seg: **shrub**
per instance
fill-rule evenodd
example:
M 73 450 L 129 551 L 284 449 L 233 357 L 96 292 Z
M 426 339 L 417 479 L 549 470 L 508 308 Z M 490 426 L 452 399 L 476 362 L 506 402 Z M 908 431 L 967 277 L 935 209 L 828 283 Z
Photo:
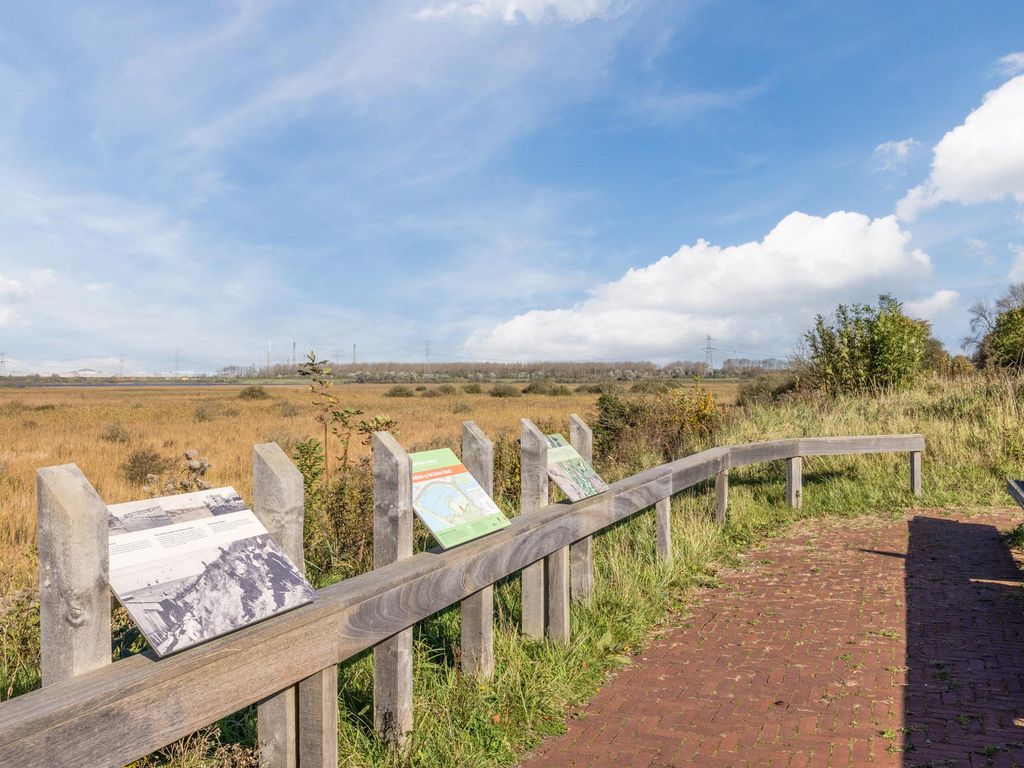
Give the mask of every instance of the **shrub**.
M 607 464 L 614 465 L 626 471 L 636 471 L 650 464 L 666 462 L 705 447 L 710 441 L 717 423 L 717 415 L 713 394 L 701 388 L 688 387 L 669 391 L 656 396 L 630 398 L 612 394 L 600 395 L 597 404 L 597 414 L 593 422 L 595 452 Z
M 130 441 L 131 433 L 122 425 L 118 422 L 111 422 L 104 430 L 100 436 L 104 441 L 115 443 L 126 443 Z
M 799 390 L 799 378 L 796 374 L 788 373 L 766 373 L 758 376 L 753 380 L 741 386 L 738 399 L 741 405 L 766 404 L 778 401 L 782 397 Z
M 193 420 L 196 422 L 205 422 L 213 420 L 215 416 L 213 409 L 206 405 L 200 405 L 195 410 L 193 414 Z
M 269 398 L 270 396 L 262 385 L 250 385 L 240 390 L 238 397 L 244 400 L 264 400 Z
M 646 378 L 635 382 L 629 390 L 634 393 L 647 394 L 661 394 L 668 391 L 668 385 L 663 381 L 652 378 Z
M 428 388 L 424 385 L 419 385 L 415 387 L 415 391 L 418 392 L 422 392 L 427 390 Z
M 803 335 L 808 349 L 807 368 L 812 380 L 820 388 L 832 394 L 880 389 L 904 389 L 912 383 L 921 371 L 930 329 L 928 323 L 910 318 L 903 314 L 901 304 L 889 295 L 879 296 L 878 308 L 867 305 L 839 305 L 831 322 L 818 314 L 814 327 Z
M 448 395 L 448 396 L 457 394 L 457 389 L 454 385 L 450 384 L 442 384 L 437 388 L 437 392 L 444 395 Z
M 572 392 L 565 386 L 546 379 L 532 382 L 522 390 L 523 394 L 533 394 L 557 396 L 568 396 Z
M 138 486 L 152 484 L 153 478 L 157 478 L 170 467 L 171 462 L 151 448 L 137 448 L 130 453 L 121 468 L 124 476 L 129 483 Z
M 493 397 L 503 398 L 518 397 L 522 394 L 519 389 L 512 385 L 508 384 L 496 384 L 491 389 L 489 394 Z
M 385 397 L 415 397 L 414 392 L 409 387 L 402 385 L 398 385 L 391 387 L 387 392 L 383 393 Z
M 591 394 L 600 394 L 611 393 L 616 389 L 614 385 L 610 384 L 592 383 L 594 384 L 582 384 L 576 387 L 575 391 L 578 393 Z
M 479 383 L 469 383 L 462 386 L 462 391 L 467 394 L 482 394 L 482 389 Z
M 281 415 L 288 418 L 297 416 L 301 413 L 301 409 L 292 403 L 285 401 L 279 402 L 279 411 Z
M 423 391 L 421 396 L 429 398 L 438 397 L 442 396 L 438 390 L 434 389 L 427 389 Z

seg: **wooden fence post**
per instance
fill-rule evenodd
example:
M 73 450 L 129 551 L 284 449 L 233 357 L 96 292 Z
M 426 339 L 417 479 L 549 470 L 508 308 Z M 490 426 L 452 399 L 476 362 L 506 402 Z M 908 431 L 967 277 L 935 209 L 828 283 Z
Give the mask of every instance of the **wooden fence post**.
M 39 563 L 41 658 L 43 686 L 47 686 L 67 680 L 111 663 L 111 601 L 108 583 L 108 509 L 76 464 L 37 469 L 37 532 Z
M 720 525 L 724 525 L 727 519 L 729 483 L 729 470 L 727 466 L 721 469 L 716 475 L 715 487 L 716 505 L 716 522 Z
M 802 500 L 803 496 L 802 487 L 802 456 L 794 456 L 786 460 L 786 474 L 787 478 L 786 485 L 786 503 L 789 507 L 797 509 L 802 508 Z
M 493 634 L 493 585 L 488 585 L 461 601 L 461 650 L 463 672 L 482 680 L 491 680 L 494 671 Z M 465 421 L 462 426 L 462 462 L 488 495 L 493 498 L 494 452 L 493 443 L 473 421 Z
M 372 436 L 374 485 L 374 569 L 380 568 L 411 556 L 413 548 L 412 473 L 410 458 L 388 432 L 376 432 Z M 374 727 L 382 737 L 400 747 L 404 746 L 407 734 L 413 728 L 412 694 L 413 677 L 412 666 L 413 629 L 409 627 L 376 645 L 373 650 L 374 698 Z
M 671 497 L 667 497 L 657 501 L 655 505 L 656 529 L 656 550 L 658 559 L 667 562 L 672 561 L 671 532 Z
M 571 574 L 571 596 L 573 601 L 583 600 L 593 593 L 593 538 L 588 536 L 570 546 Z M 576 414 L 571 414 L 569 423 L 570 443 L 588 463 L 593 464 L 593 434 L 588 425 Z
M 922 452 L 918 451 L 913 451 L 909 453 L 910 481 L 910 487 L 912 492 L 915 497 L 920 497 L 922 494 Z
M 545 435 L 528 420 L 522 418 L 520 448 L 521 503 L 521 514 L 526 515 L 541 509 L 548 504 L 549 488 L 546 466 L 548 445 Z M 539 561 L 521 569 L 521 597 L 522 631 L 525 636 L 537 639 L 544 638 L 546 614 L 545 561 Z
M 276 768 L 337 766 L 337 725 L 338 711 L 337 666 L 333 665 L 260 703 L 257 712 L 261 767 Z M 276 443 L 256 444 L 253 449 L 253 511 L 272 537 L 301 572 L 305 573 L 303 536 L 304 524 L 304 486 L 301 472 Z

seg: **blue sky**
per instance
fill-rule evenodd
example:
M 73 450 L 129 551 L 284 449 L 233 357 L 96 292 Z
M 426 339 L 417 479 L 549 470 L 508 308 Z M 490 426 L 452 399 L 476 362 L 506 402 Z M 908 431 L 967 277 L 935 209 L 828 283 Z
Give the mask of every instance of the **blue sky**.
M 428 339 L 435 359 L 701 359 L 704 336 L 711 333 L 721 355 L 786 356 L 815 313 L 892 291 L 953 350 L 966 330 L 968 306 L 1024 278 L 1024 9 L 1020 2 L 672 2 L 609 0 L 419 0 L 412 2 L 281 3 L 7 4 L 0 30 L 0 344 L 13 370 L 117 369 L 123 353 L 127 372 L 169 371 L 177 353 L 182 371 L 265 361 L 268 338 L 276 361 L 313 347 L 325 355 L 357 345 L 361 359 L 421 359 Z

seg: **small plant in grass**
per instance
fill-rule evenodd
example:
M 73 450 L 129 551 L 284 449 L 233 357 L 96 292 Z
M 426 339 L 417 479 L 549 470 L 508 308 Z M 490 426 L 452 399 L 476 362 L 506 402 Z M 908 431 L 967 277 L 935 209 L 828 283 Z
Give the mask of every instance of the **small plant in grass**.
M 1018 550 L 1024 550 L 1024 522 L 1006 535 L 1006 543 L 1011 549 Z
M 407 386 L 401 385 L 397 385 L 392 387 L 384 393 L 384 397 L 397 398 L 407 398 L 415 396 L 415 392 Z
M 270 398 L 270 396 L 262 385 L 249 385 L 241 390 L 238 395 L 239 399 L 248 400 L 265 400 Z
M 462 386 L 462 391 L 467 394 L 482 394 L 482 388 L 480 384 L 476 383 L 469 383 Z
M 445 383 L 447 384 L 441 384 L 437 389 L 437 393 L 444 395 L 449 396 L 457 394 L 458 390 L 454 385 Z
M 99 437 L 105 441 L 115 443 L 128 443 L 131 438 L 131 433 L 119 422 L 115 421 L 107 425 Z
M 520 397 L 523 393 L 516 387 L 509 384 L 497 384 L 492 387 L 489 393 L 491 397 L 502 398 L 509 398 Z
M 151 448 L 145 447 L 131 451 L 121 469 L 126 480 L 133 485 L 140 486 L 150 485 L 152 477 L 158 479 L 170 466 L 169 460 Z

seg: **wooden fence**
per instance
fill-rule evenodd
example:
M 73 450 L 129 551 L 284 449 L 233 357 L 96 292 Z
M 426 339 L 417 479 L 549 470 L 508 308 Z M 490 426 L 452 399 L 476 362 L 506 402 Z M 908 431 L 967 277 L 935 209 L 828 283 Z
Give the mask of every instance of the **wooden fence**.
M 412 727 L 412 625 L 449 606 L 461 602 L 463 671 L 486 679 L 493 673 L 492 591 L 495 581 L 522 572 L 523 635 L 568 643 L 570 601 L 587 596 L 593 588 L 591 535 L 653 506 L 657 514 L 657 554 L 670 559 L 670 498 L 704 480 L 715 478 L 717 521 L 726 521 L 729 468 L 784 459 L 787 468 L 786 503 L 797 508 L 802 504 L 802 460 L 807 456 L 907 452 L 911 492 L 920 496 L 923 435 L 789 439 L 709 449 L 615 482 L 604 494 L 577 502 L 548 504 L 545 436 L 528 420 L 521 421 L 522 513 L 505 529 L 447 551 L 412 552 L 411 464 L 407 455 L 388 433 L 374 434 L 374 570 L 324 588 L 316 602 L 161 660 L 145 653 L 111 663 L 106 506 L 74 464 L 38 471 L 40 578 L 43 688 L 0 704 L 0 764 L 30 768 L 46 766 L 123 766 L 252 703 L 257 703 L 261 764 L 275 768 L 337 765 L 337 664 L 368 648 L 374 648 L 374 724 L 385 737 L 400 744 Z M 255 446 L 253 510 L 296 563 L 302 563 L 303 485 L 298 470 L 275 443 Z M 463 428 L 463 462 L 486 489 L 492 490 L 493 445 L 471 421 Z M 590 429 L 574 415 L 570 427 L 571 442 L 588 459 L 592 450 Z

